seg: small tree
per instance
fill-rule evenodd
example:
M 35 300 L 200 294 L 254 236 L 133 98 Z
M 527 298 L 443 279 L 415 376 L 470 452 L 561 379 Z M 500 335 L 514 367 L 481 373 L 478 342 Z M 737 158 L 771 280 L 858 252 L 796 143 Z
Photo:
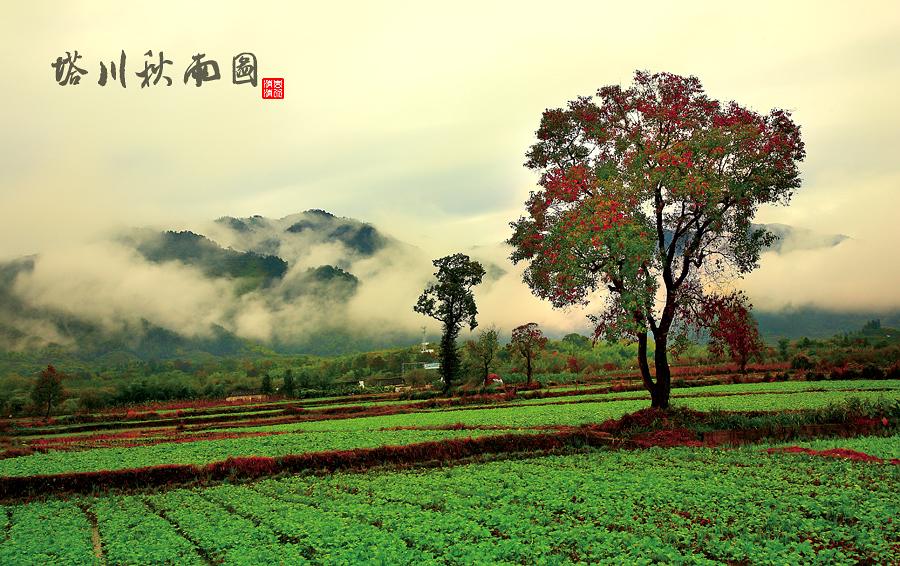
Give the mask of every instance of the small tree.
M 496 356 L 499 350 L 499 335 L 497 329 L 493 326 L 480 332 L 476 340 L 471 340 L 466 343 L 466 349 L 469 356 L 478 367 L 479 376 L 483 384 L 487 383 L 487 379 L 493 365 Z
M 302 389 L 312 388 L 316 380 L 315 371 L 308 367 L 301 367 L 298 371 L 295 383 L 295 387 L 298 387 Z
M 866 322 L 861 330 L 864 332 L 872 332 L 877 331 L 881 329 L 881 319 L 874 319 Z
M 780 358 L 784 361 L 786 361 L 789 359 L 790 349 L 790 340 L 785 337 L 778 340 L 778 349 Z
M 700 314 L 700 320 L 710 333 L 709 349 L 714 355 L 723 356 L 727 351 L 734 363 L 738 364 L 742 373 L 746 373 L 746 366 L 749 359 L 762 351 L 763 343 L 760 337 L 757 324 L 751 313 L 752 305 L 744 294 L 740 291 L 721 296 L 710 296 L 705 299 Z
M 295 384 L 292 370 L 293 369 L 289 368 L 284 371 L 283 380 L 282 391 L 285 396 L 289 397 L 293 397 L 295 393 Z
M 570 333 L 563 337 L 562 342 L 570 345 L 577 350 L 588 350 L 592 349 L 592 344 L 590 339 L 578 333 Z
M 459 370 L 460 364 L 459 354 L 456 348 L 456 339 L 463 325 L 467 323 L 471 331 L 477 326 L 476 318 L 477 309 L 472 291 L 472 286 L 480 284 L 485 274 L 483 266 L 462 253 L 458 253 L 434 260 L 433 265 L 438 269 L 435 273 L 436 282 L 429 284 L 419 298 L 413 310 L 421 314 L 434 318 L 444 324 L 440 347 L 441 365 L 441 374 L 444 380 L 444 392 L 449 390 Z
M 45 419 L 49 419 L 52 407 L 59 403 L 63 398 L 65 393 L 62 385 L 62 381 L 64 377 L 62 373 L 57 371 L 53 365 L 49 365 L 40 374 L 32 390 L 31 398 L 35 405 L 40 408 L 45 408 Z
M 533 362 L 538 352 L 546 346 L 547 339 L 543 334 L 536 323 L 532 322 L 516 327 L 512 332 L 510 346 L 511 350 L 525 361 L 526 369 L 527 383 L 530 384 L 532 380 L 533 368 Z
M 271 394 L 273 390 L 272 387 L 272 379 L 269 373 L 265 372 L 262 378 L 261 385 L 261 390 L 263 394 Z

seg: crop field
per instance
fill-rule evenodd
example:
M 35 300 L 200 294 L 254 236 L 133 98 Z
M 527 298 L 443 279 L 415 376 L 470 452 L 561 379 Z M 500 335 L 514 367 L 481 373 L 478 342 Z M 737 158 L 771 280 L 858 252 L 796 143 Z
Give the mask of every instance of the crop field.
M 44 437 L 44 446 L 63 448 L 0 460 L 0 476 L 21 476 L 133 468 L 165 464 L 204 464 L 235 456 L 278 456 L 290 454 L 404 444 L 517 431 L 528 433 L 547 427 L 574 426 L 614 419 L 647 406 L 642 391 L 593 395 L 553 397 L 446 409 L 428 409 L 378 416 L 293 422 L 271 425 L 252 421 L 241 426 L 228 426 L 173 434 L 154 428 L 146 436 L 130 432 L 118 437 L 105 430 L 93 443 L 88 433 L 77 433 L 76 442 L 63 443 L 59 433 Z M 713 409 L 782 411 L 820 408 L 851 395 L 855 398 L 900 400 L 900 380 L 849 382 L 745 384 L 686 389 L 676 393 L 674 405 L 705 411 Z M 487 428 L 471 430 L 439 430 L 457 425 Z
M 5 508 L 8 537 L 0 546 L 0 563 L 42 562 L 141 564 L 176 563 L 435 563 L 547 563 L 647 561 L 679 563 L 764 562 L 891 563 L 900 559 L 900 526 L 892 520 L 900 513 L 900 467 L 888 464 L 874 464 L 794 454 L 769 454 L 760 445 L 727 451 L 704 448 L 674 448 L 639 451 L 593 451 L 583 454 L 499 461 L 432 470 L 279 478 L 251 483 L 138 495 L 88 497 L 32 503 Z M 898 436 L 865 441 L 844 441 L 843 445 L 895 454 Z M 35 529 L 52 534 L 40 537 Z
M 900 562 L 900 439 L 895 421 L 900 411 L 900 380 L 855 380 L 849 381 L 744 383 L 673 389 L 674 412 L 699 421 L 689 424 L 637 418 L 647 406 L 646 393 L 564 387 L 435 402 L 373 397 L 168 409 L 89 415 L 94 422 L 10 423 L 0 470 L 2 538 L 0 542 L 0 564 L 348 564 L 696 563 L 701 564 L 801 563 L 888 564 Z M 771 430 L 780 433 L 787 424 L 844 427 L 846 437 L 770 439 L 737 446 L 703 442 L 702 431 L 715 430 L 740 417 L 759 423 L 774 415 L 782 419 Z M 11 491 L 19 480 L 28 481 L 29 491 Z

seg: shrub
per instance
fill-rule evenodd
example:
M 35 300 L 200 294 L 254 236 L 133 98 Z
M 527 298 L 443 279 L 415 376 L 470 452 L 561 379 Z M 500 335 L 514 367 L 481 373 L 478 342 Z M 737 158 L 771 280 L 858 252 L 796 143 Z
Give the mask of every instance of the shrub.
M 791 369 L 800 370 L 810 370 L 814 368 L 815 364 L 807 355 L 803 354 L 797 354 L 791 361 Z
M 861 377 L 864 379 L 885 379 L 885 374 L 880 368 L 873 364 L 868 364 L 861 370 Z
M 108 395 L 104 395 L 92 390 L 88 390 L 80 392 L 78 400 L 78 407 L 79 411 L 88 413 L 96 411 L 105 407 L 108 405 L 110 400 Z
M 75 398 L 69 398 L 62 401 L 58 407 L 59 412 L 64 415 L 74 414 L 78 411 L 79 405 L 79 399 Z
M 900 361 L 895 361 L 885 372 L 885 378 L 890 379 L 900 379 Z

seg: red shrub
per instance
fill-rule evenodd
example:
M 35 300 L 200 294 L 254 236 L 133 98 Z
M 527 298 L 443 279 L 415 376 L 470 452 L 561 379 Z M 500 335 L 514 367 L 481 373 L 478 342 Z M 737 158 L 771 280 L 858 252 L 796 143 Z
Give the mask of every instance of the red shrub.
M 600 429 L 606 432 L 617 433 L 636 428 L 648 428 L 658 423 L 665 425 L 668 421 L 668 415 L 665 410 L 654 408 L 645 408 L 630 414 L 627 414 L 618 419 L 610 419 L 604 422 L 600 425 Z
M 842 448 L 838 448 L 820 451 L 798 446 L 790 446 L 781 448 L 770 448 L 766 450 L 769 454 L 776 453 L 795 453 L 826 457 L 842 458 L 857 461 L 879 463 L 884 463 L 883 459 L 858 451 Z M 890 461 L 895 464 L 895 459 Z

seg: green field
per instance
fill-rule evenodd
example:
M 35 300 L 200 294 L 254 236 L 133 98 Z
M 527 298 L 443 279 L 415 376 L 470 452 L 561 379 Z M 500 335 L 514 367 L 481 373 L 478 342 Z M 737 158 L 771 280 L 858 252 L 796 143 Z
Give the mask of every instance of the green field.
M 865 436 L 750 445 L 738 448 L 680 447 L 639 449 L 569 448 L 553 454 L 514 453 L 441 467 L 377 468 L 362 472 L 284 475 L 249 481 L 233 480 L 191 487 L 177 485 L 132 491 L 81 491 L 95 495 L 55 494 L 0 505 L 4 536 L 0 541 L 0 564 L 518 564 L 620 563 L 726 564 L 785 563 L 884 564 L 900 562 L 900 496 L 899 435 Z M 237 420 L 179 427 L 120 417 L 109 429 L 68 434 L 55 427 L 37 427 L 17 437 L 25 442 L 48 441 L 49 452 L 0 459 L 0 481 L 37 475 L 139 468 L 168 464 L 204 464 L 242 456 L 283 456 L 505 434 L 547 433 L 550 427 L 599 423 L 648 407 L 644 391 L 513 399 L 433 409 L 403 406 L 415 401 L 339 399 L 327 407 L 392 407 L 401 412 L 379 416 L 329 415 L 327 419 L 267 424 L 276 404 L 261 404 L 250 410 L 208 408 L 203 413 L 235 416 Z M 673 405 L 697 410 L 799 412 L 857 400 L 880 401 L 883 408 L 900 403 L 900 380 L 859 380 L 718 385 L 673 390 Z M 862 451 L 861 461 L 819 454 L 765 451 L 791 446 Z M 306 419 L 315 411 L 281 415 L 277 418 Z M 116 429 L 137 422 L 147 427 Z M 457 424 L 486 428 L 451 429 Z
M 657 562 L 706 564 L 747 561 L 754 563 L 890 563 L 899 560 L 900 525 L 890 520 L 900 514 L 900 468 L 889 464 L 869 464 L 791 454 L 766 454 L 759 445 L 733 450 L 678 448 L 625 451 L 594 450 L 584 454 L 488 462 L 434 470 L 290 477 L 243 484 L 144 495 L 77 498 L 7 507 L 9 537 L 0 545 L 0 563 L 98 563 L 86 510 L 97 519 L 101 558 L 111 564 L 206 563 L 372 563 L 409 564 Z M 899 437 L 840 441 L 841 445 L 895 454 Z
M 165 464 L 201 464 L 225 459 L 230 456 L 272 456 L 329 450 L 361 448 L 510 432 L 506 430 L 383 430 L 398 427 L 440 427 L 460 423 L 471 426 L 498 426 L 524 430 L 543 426 L 597 423 L 635 411 L 647 405 L 643 391 L 585 396 L 572 396 L 516 401 L 511 406 L 439 409 L 389 415 L 246 427 L 215 425 L 209 431 L 220 433 L 279 433 L 267 436 L 207 440 L 179 443 L 166 442 L 132 447 L 106 447 L 77 451 L 54 451 L 0 460 L 0 476 L 22 476 L 82 471 L 111 470 Z M 676 397 L 672 404 L 705 411 L 713 409 L 777 411 L 819 408 L 848 398 L 900 400 L 900 380 L 867 382 L 777 383 L 717 386 L 684 389 L 676 392 L 690 397 Z M 697 396 L 707 393 L 751 393 L 755 387 L 760 389 L 752 395 L 715 396 Z M 884 390 L 859 391 L 877 387 Z M 827 391 L 808 391 L 815 388 Z

